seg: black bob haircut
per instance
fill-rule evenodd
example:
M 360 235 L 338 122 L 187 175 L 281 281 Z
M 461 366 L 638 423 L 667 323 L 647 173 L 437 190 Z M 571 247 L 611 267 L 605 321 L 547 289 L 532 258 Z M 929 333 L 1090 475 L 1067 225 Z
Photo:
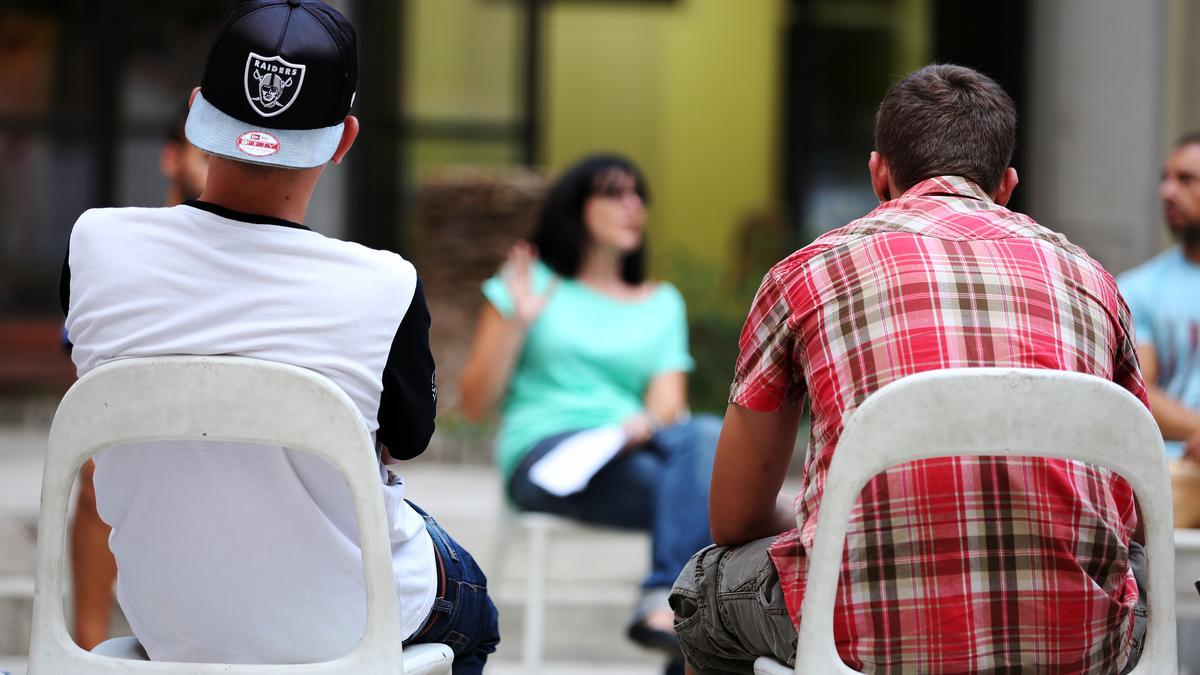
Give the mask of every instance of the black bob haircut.
M 540 259 L 558 275 L 565 278 L 575 278 L 581 268 L 583 253 L 589 237 L 584 217 L 584 205 L 587 199 L 595 193 L 602 178 L 615 172 L 633 175 L 635 182 L 635 190 L 645 204 L 649 203 L 648 187 L 642 174 L 632 162 L 624 157 L 612 154 L 596 154 L 585 157 L 564 171 L 552 187 L 542 207 L 531 238 Z M 627 283 L 635 285 L 645 281 L 645 244 L 644 239 L 642 245 L 622 258 L 621 277 Z

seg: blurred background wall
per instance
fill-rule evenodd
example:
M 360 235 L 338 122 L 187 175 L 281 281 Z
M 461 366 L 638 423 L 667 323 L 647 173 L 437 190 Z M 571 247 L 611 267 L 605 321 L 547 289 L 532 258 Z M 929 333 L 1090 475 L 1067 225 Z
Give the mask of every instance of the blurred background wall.
M 308 217 L 315 230 L 410 254 L 432 278 L 443 268 L 461 271 L 430 287 L 445 385 L 451 385 L 459 351 L 478 306 L 476 279 L 491 272 L 510 239 L 524 234 L 547 178 L 586 152 L 603 149 L 628 154 L 646 171 L 653 194 L 649 235 L 653 273 L 678 284 L 688 299 L 699 369 L 692 385 L 699 408 L 720 407 L 729 378 L 736 335 L 751 292 L 771 262 L 817 235 L 861 215 L 875 203 L 865 170 L 876 106 L 889 83 L 930 61 L 953 61 L 978 68 L 999 80 L 1018 102 L 1022 120 L 1016 165 L 1023 179 L 1014 205 L 1086 247 L 1115 273 L 1143 260 L 1166 244 L 1155 188 L 1163 151 L 1182 130 L 1200 127 L 1200 88 L 1196 72 L 1200 0 L 1063 0 L 968 3 L 955 0 L 339 0 L 359 30 L 362 73 L 356 110 L 364 130 L 346 165 L 329 170 Z M 111 0 L 101 5 L 80 0 L 0 0 L 0 392 L 7 403 L 40 391 L 54 394 L 70 383 L 71 368 L 58 351 L 57 281 L 70 226 L 81 211 L 94 206 L 159 205 L 165 188 L 156 166 L 164 131 L 200 75 L 208 42 L 227 3 L 210 0 Z

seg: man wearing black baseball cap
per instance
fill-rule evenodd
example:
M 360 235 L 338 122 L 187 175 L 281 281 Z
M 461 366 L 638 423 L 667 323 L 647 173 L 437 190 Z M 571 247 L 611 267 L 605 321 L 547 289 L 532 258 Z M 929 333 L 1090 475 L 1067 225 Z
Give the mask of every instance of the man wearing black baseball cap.
M 336 164 L 357 135 L 357 119 L 348 116 L 354 98 L 357 75 L 355 35 L 353 28 L 336 10 L 318 2 L 291 0 L 284 2 L 240 2 L 231 9 L 214 44 L 186 128 L 188 139 L 196 146 L 215 155 L 258 164 L 301 169 L 322 166 L 332 159 Z
M 230 354 L 294 364 L 323 374 L 349 394 L 378 440 L 402 629 L 406 642 L 447 642 L 455 651 L 454 673 L 479 673 L 498 640 L 497 615 L 476 562 L 431 517 L 404 499 L 404 482 L 386 466 L 421 454 L 433 433 L 437 391 L 428 340 L 429 315 L 416 270 L 398 255 L 324 237 L 302 225 L 313 190 L 327 162 L 340 163 L 355 140 L 359 122 L 350 114 L 357 81 L 356 40 L 352 26 L 335 10 L 315 0 L 244 0 L 231 7 L 216 38 L 186 123 L 187 140 L 211 155 L 206 186 L 199 199 L 166 209 L 97 209 L 84 213 L 75 224 L 63 273 L 62 302 L 80 376 L 117 358 L 178 354 Z M 364 632 L 365 604 L 355 511 L 341 476 L 321 460 L 289 449 L 228 443 L 169 443 L 116 447 L 96 455 L 95 486 L 100 516 L 113 528 L 110 543 L 118 564 L 118 599 L 146 653 L 154 660 L 239 663 L 300 663 L 331 659 L 351 651 Z

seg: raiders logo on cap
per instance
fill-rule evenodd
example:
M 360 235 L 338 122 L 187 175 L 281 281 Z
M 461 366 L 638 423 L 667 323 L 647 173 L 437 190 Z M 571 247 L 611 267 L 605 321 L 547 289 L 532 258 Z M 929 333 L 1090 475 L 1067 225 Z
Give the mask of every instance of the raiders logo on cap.
M 247 99 L 252 109 L 263 117 L 272 117 L 281 113 L 288 109 L 299 95 L 303 84 L 306 67 L 302 64 L 291 63 L 278 56 L 265 57 L 250 51 L 246 61 L 244 84 Z

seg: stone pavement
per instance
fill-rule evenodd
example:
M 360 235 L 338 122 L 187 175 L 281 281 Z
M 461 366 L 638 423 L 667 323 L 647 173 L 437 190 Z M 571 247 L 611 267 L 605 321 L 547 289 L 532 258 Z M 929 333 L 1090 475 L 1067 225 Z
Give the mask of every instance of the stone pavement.
M 567 675 L 598 675 L 605 673 L 644 675 L 661 672 L 663 658 L 635 646 L 624 637 L 625 623 L 631 613 L 638 582 L 648 568 L 648 541 L 636 533 L 589 530 L 559 535 L 552 542 L 548 594 L 551 599 L 546 616 L 546 672 Z M 35 564 L 36 524 L 45 430 L 37 427 L 0 427 L 0 670 L 23 675 Z M 410 498 L 437 517 L 447 530 L 471 551 L 485 571 L 495 569 L 496 536 L 504 513 L 499 481 L 491 467 L 424 462 L 420 458 L 403 467 Z M 500 610 L 502 642 L 487 672 L 510 675 L 522 672 L 519 665 L 522 631 L 524 545 L 519 541 L 510 546 L 503 579 L 489 579 Z

